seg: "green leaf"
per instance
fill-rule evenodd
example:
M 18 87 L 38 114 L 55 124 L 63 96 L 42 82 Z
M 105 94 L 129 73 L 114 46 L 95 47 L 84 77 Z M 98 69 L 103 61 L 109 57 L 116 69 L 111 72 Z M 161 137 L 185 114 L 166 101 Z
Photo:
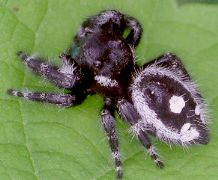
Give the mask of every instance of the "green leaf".
M 218 62 L 218 4 L 211 1 L 196 1 L 168 0 L 164 1 L 152 0 L 141 0 L 135 1 L 125 0 L 115 0 L 93 1 L 83 0 L 78 1 L 72 0 L 39 0 L 35 1 L 23 0 L 18 1 L 12 0 L 0 0 L 0 138 L 0 179 L 47 179 L 114 179 L 114 166 L 110 154 L 110 150 L 99 120 L 99 112 L 103 103 L 102 97 L 95 95 L 86 99 L 84 103 L 78 106 L 66 109 L 60 109 L 56 107 L 22 100 L 6 95 L 6 89 L 11 88 L 50 91 L 60 91 L 51 84 L 43 81 L 38 77 L 27 71 L 16 55 L 17 50 L 23 50 L 29 53 L 40 55 L 58 64 L 58 54 L 68 48 L 80 24 L 87 17 L 105 9 L 117 9 L 138 19 L 142 24 L 144 31 L 140 44 L 136 51 L 139 63 L 141 64 L 168 51 L 175 53 L 180 57 L 195 80 L 197 80 L 203 95 L 209 103 L 213 123 L 210 124 L 210 130 L 211 142 L 205 146 L 193 146 L 187 151 L 173 145 L 172 149 L 165 144 L 152 139 L 167 167 L 163 170 L 157 169 L 152 161 L 144 152 L 143 147 L 129 135 L 127 125 L 117 118 L 116 125 L 120 140 L 124 172 L 124 179 L 186 179 L 217 179 L 218 161 L 217 144 L 218 115 L 217 111 L 218 101 Z

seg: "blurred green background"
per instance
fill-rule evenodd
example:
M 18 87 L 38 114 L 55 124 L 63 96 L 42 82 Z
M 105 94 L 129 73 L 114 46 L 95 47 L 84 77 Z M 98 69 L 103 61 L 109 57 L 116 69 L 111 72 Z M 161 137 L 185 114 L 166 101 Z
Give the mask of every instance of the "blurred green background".
M 99 112 L 103 102 L 101 97 L 96 95 L 88 98 L 83 104 L 74 108 L 62 109 L 52 106 L 20 100 L 6 95 L 6 89 L 11 88 L 50 91 L 62 91 L 28 71 L 16 56 L 16 51 L 21 50 L 44 57 L 53 63 L 58 63 L 58 55 L 68 47 L 84 18 L 106 9 L 117 9 L 138 19 L 142 24 L 144 31 L 141 41 L 136 51 L 138 63 L 142 64 L 147 61 L 158 56 L 163 53 L 169 51 L 177 54 L 183 61 L 194 80 L 196 80 L 203 95 L 208 102 L 212 121 L 210 125 L 210 132 L 211 142 L 205 146 L 195 146 L 185 149 L 174 146 L 170 149 L 167 145 L 153 138 L 154 143 L 166 166 L 164 170 L 157 169 L 148 155 L 145 155 L 143 147 L 129 135 L 127 126 L 118 117 L 116 123 L 120 140 L 120 147 L 122 155 L 124 174 L 124 180 L 159 179 L 217 179 L 218 163 L 218 145 L 217 141 L 218 123 L 218 114 L 217 110 L 218 102 L 218 6 L 218 1 L 174 0 L 136 0 L 106 0 L 102 1 L 92 0 L 0 0 L 0 179 L 20 179 L 24 180 L 37 179 L 51 180 L 84 179 L 114 179 L 114 167 L 109 147 L 100 123 Z

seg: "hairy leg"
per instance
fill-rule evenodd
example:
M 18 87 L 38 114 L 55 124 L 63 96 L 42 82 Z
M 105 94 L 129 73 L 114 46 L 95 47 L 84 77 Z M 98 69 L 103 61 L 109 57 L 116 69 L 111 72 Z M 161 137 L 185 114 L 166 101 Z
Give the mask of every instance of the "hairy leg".
M 134 47 L 136 47 L 138 44 L 141 38 L 141 37 L 143 30 L 139 22 L 134 18 L 129 16 L 125 16 L 125 21 L 127 26 L 130 30 L 130 32 L 126 39 L 126 41 Z
M 65 94 L 49 93 L 37 92 L 23 91 L 19 91 L 12 89 L 10 89 L 6 92 L 10 95 L 25 98 L 23 99 L 34 101 L 45 103 L 47 103 L 54 104 L 59 106 L 68 107 L 78 103 L 81 99 L 75 95 Z
M 106 98 L 104 107 L 101 113 L 101 121 L 104 129 L 106 133 L 109 144 L 112 152 L 112 156 L 114 160 L 115 164 L 117 177 L 118 179 L 122 179 L 122 171 L 121 164 L 122 166 L 121 159 L 119 149 L 119 144 L 118 139 L 116 133 L 114 119 L 114 110 L 112 106 L 111 101 L 110 99 Z
M 145 131 L 145 126 L 141 119 L 139 115 L 131 103 L 124 99 L 123 99 L 118 102 L 118 107 L 120 116 L 131 125 L 131 132 L 139 139 L 142 144 L 146 149 L 148 153 L 158 167 L 163 168 L 164 164 L 163 163 L 159 158 L 158 154 L 155 152 L 155 148 L 153 147 L 149 138 Z
M 180 58 L 175 55 L 175 54 L 168 52 L 169 53 L 162 54 L 162 55 L 158 57 L 153 60 L 152 60 L 147 63 L 145 63 L 142 67 L 142 69 L 145 69 L 147 67 L 155 64 L 158 68 L 159 67 L 167 68 L 176 72 L 182 76 L 185 76 L 190 79 L 190 77 L 184 66 L 181 61 Z
M 76 69 L 75 64 L 70 64 L 65 60 L 66 58 L 66 56 L 62 55 L 62 61 L 67 62 L 60 68 L 58 67 L 50 64 L 47 62 L 40 59 L 29 56 L 26 53 L 22 52 L 17 52 L 18 55 L 23 61 L 27 66 L 30 69 L 37 74 L 38 74 L 53 82 L 55 85 L 61 88 L 69 88 L 67 89 L 74 87 L 77 83 L 81 81 L 81 79 L 76 71 Z
M 77 34 L 74 39 L 74 43 L 73 47 L 71 51 L 71 54 L 75 54 L 75 50 L 80 47 L 80 40 L 84 39 L 87 35 L 92 33 L 99 29 L 100 28 L 104 29 L 106 27 L 108 31 L 112 31 L 119 34 L 120 35 L 122 35 L 125 29 L 129 29 L 130 31 L 129 35 L 126 38 L 127 43 L 129 43 L 132 47 L 136 47 L 138 44 L 140 40 L 142 32 L 143 31 L 141 26 L 137 19 L 134 18 L 121 13 L 115 10 L 105 10 L 96 15 L 89 18 L 83 23 L 81 27 L 79 32 Z

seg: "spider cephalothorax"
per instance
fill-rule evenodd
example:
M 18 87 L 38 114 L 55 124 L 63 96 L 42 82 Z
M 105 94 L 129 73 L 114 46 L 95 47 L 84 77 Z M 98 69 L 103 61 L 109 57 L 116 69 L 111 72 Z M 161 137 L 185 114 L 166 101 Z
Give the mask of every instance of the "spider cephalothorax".
M 23 52 L 19 52 L 18 55 L 31 70 L 36 73 L 53 82 L 56 86 L 69 90 L 68 94 L 32 92 L 27 91 L 23 92 L 12 89 L 7 90 L 10 95 L 21 97 L 30 100 L 54 104 L 61 106 L 70 106 L 81 103 L 87 95 L 91 95 L 97 93 L 101 94 L 105 100 L 101 115 L 101 121 L 109 142 L 116 168 L 117 178 L 122 178 L 121 158 L 120 155 L 114 121 L 114 113 L 116 109 L 121 117 L 131 126 L 130 131 L 138 138 L 158 167 L 163 168 L 163 163 L 159 158 L 152 145 L 147 134 L 152 134 L 165 142 L 179 144 L 185 146 L 191 144 L 207 144 L 208 140 L 206 106 L 202 98 L 184 67 L 179 58 L 170 53 L 165 54 L 139 68 L 135 63 L 134 49 L 137 45 L 140 39 L 142 31 L 141 26 L 137 20 L 114 10 L 107 10 L 87 19 L 82 25 L 67 53 L 60 56 L 62 63 L 60 67 L 54 66 L 43 60 L 29 56 Z M 129 29 L 129 34 L 124 36 L 125 29 Z

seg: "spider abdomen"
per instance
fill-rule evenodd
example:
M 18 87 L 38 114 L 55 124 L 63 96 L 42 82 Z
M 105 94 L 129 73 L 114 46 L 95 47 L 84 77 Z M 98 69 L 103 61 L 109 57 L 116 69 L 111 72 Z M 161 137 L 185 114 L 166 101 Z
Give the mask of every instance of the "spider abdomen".
M 146 127 L 152 127 L 151 130 L 158 138 L 167 142 L 171 142 L 180 144 L 184 145 L 188 144 L 199 143 L 204 144 L 208 142 L 207 126 L 205 114 L 206 110 L 205 104 L 203 103 L 203 99 L 199 96 L 195 86 L 188 76 L 184 76 L 176 74 L 172 69 L 160 67 L 154 65 L 141 71 L 136 77 L 132 86 L 132 97 L 134 105 L 141 117 Z

